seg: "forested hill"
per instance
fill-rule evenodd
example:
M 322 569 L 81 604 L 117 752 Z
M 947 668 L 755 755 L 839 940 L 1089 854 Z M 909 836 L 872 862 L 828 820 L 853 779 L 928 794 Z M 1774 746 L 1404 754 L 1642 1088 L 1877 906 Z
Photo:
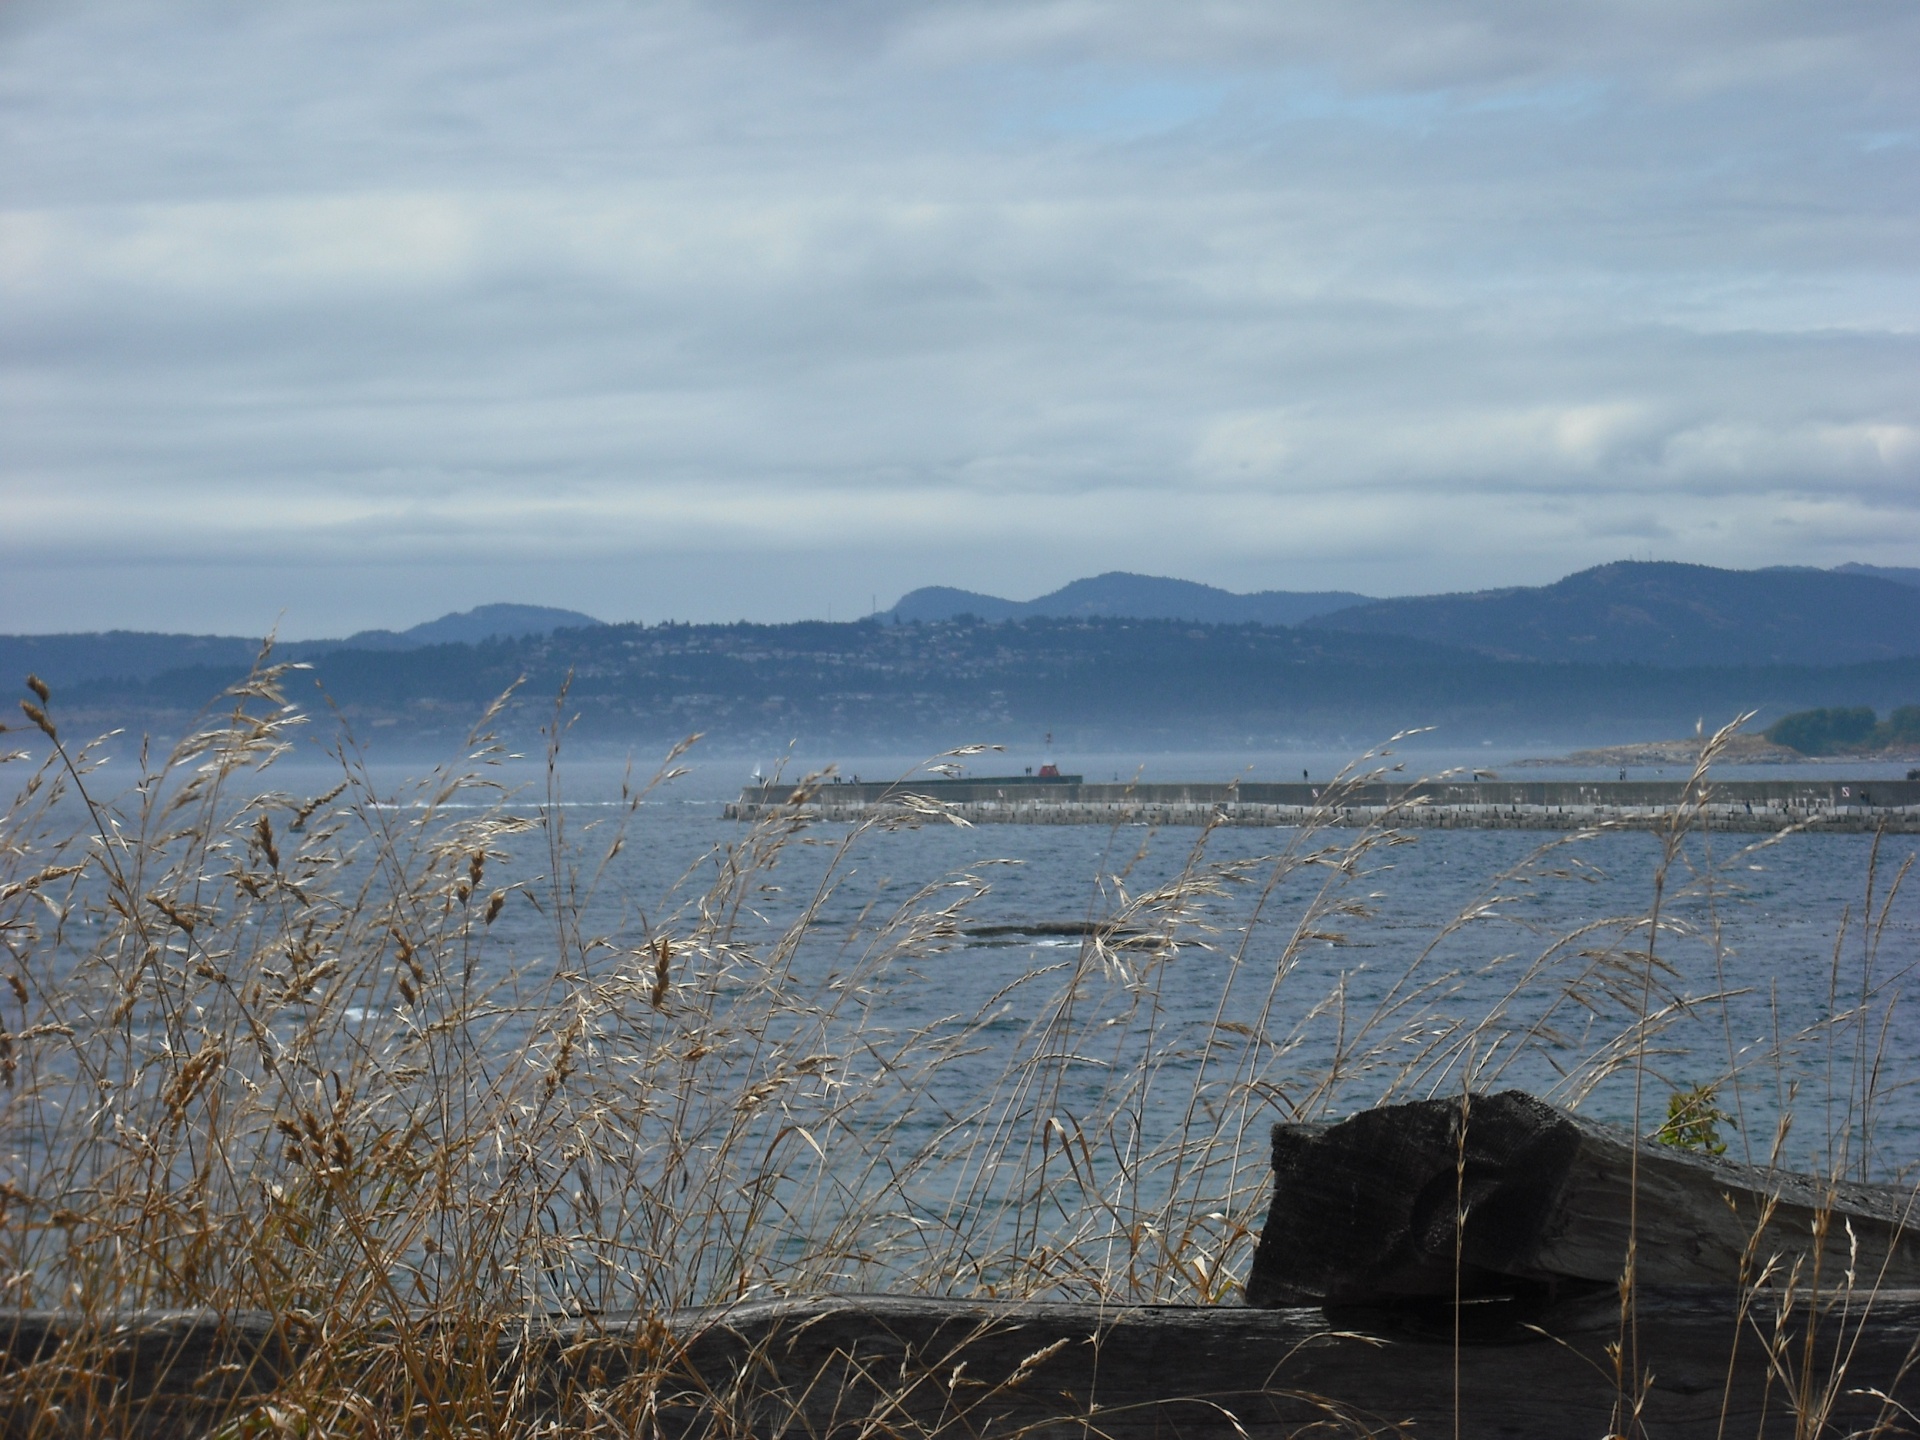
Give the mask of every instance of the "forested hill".
M 1388 634 L 1471 648 L 1503 658 L 1690 666 L 1702 665 L 1835 664 L 1920 655 L 1920 589 L 1884 574 L 1796 569 L 1741 571 L 1669 562 L 1619 562 L 1583 571 L 1546 586 L 1380 600 L 1310 619 L 1311 626 L 1374 634 Z
M 1622 562 L 1593 567 L 1548 585 L 1375 600 L 1338 592 L 1267 591 L 1243 595 L 1187 581 L 1114 572 L 1076 581 L 1031 601 L 1016 602 L 963 590 L 933 587 L 912 591 L 891 612 L 902 620 L 1126 618 L 1299 625 L 1409 638 L 1480 651 L 1495 658 L 1656 665 L 1832 665 L 1920 655 L 1920 570 L 1855 565 L 1828 571 L 1794 566 L 1745 571 L 1671 562 Z
M 1823 666 L 1920 656 L 1920 587 L 1908 582 L 1918 572 L 1864 567 L 1735 571 L 1663 562 L 1622 562 L 1585 571 L 1546 586 L 1371 601 L 1352 593 L 1269 591 L 1243 595 L 1187 581 L 1114 572 L 1083 579 L 1026 603 L 937 586 L 913 591 L 885 619 L 906 622 L 1182 622 L 1201 626 L 1296 625 L 1470 650 L 1495 659 L 1671 666 L 1784 665 Z M 259 650 L 257 638 L 116 631 L 102 634 L 0 635 L 0 676 L 34 673 L 57 685 L 96 680 L 145 680 L 182 667 L 244 667 Z M 343 650 L 415 652 L 434 645 L 533 640 L 564 629 L 615 630 L 578 611 L 495 603 L 398 630 L 365 631 L 336 640 L 309 639 L 279 647 L 283 657 L 307 658 Z M 1319 653 L 1356 660 L 1355 646 L 1323 637 L 1305 642 Z M 577 642 L 595 655 L 623 641 L 589 634 Z M 1363 655 L 1424 653 L 1375 645 Z M 762 629 L 790 636 L 808 633 L 801 625 Z M 1293 643 L 1272 637 L 1262 644 L 1284 652 Z M 823 643 L 837 653 L 852 643 L 835 639 Z M 792 651 L 799 642 L 781 639 L 775 648 Z M 845 626 L 819 632 L 837 637 Z
M 76 681 L 146 679 L 183 667 L 246 668 L 261 651 L 261 638 L 116 630 L 105 632 L 0 635 L 0 675 L 14 681 L 31 672 L 52 683 L 65 685 Z M 562 627 L 597 626 L 602 622 L 577 611 L 518 604 L 490 604 L 451 614 L 399 631 L 382 629 L 362 631 L 342 639 L 283 642 L 277 647 L 281 658 L 302 658 L 344 649 L 402 651 L 446 643 L 472 644 L 495 638 L 517 639 L 547 633 Z
M 920 588 L 902 597 L 889 616 L 904 621 L 934 621 L 969 617 L 983 620 L 1121 618 L 1179 620 L 1216 624 L 1292 625 L 1330 612 L 1369 602 L 1370 597 L 1351 592 L 1264 591 L 1243 595 L 1191 581 L 1121 572 L 1110 572 L 1078 580 L 1030 601 L 1018 602 L 976 592 L 940 586 Z
M 571 675 L 566 704 L 578 737 L 623 745 L 657 745 L 702 730 L 723 746 L 762 750 L 788 744 L 938 747 L 975 741 L 1021 741 L 1049 728 L 1074 747 L 1102 743 L 1178 748 L 1307 742 L 1364 743 L 1408 727 L 1439 725 L 1454 742 L 1690 734 L 1697 718 L 1715 721 L 1757 707 L 1762 720 L 1820 704 L 1890 707 L 1920 699 L 1920 658 L 1849 667 L 1670 668 L 1513 662 L 1399 637 L 1242 625 L 1097 619 L 1083 621 L 607 626 L 488 643 L 428 646 L 402 653 L 344 650 L 314 657 L 288 680 L 293 698 L 313 707 L 325 696 L 364 737 L 455 745 L 495 695 L 522 681 L 506 717 L 510 733 L 525 739 L 551 714 L 554 697 Z M 239 668 L 195 665 L 142 681 L 94 681 L 63 687 L 54 702 L 72 730 L 124 726 L 175 734 Z

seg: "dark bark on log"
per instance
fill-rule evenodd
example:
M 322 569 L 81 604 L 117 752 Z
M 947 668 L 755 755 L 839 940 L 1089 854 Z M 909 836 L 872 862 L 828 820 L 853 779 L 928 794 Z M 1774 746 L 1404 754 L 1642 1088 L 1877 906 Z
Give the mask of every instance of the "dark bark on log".
M 1637 1353 L 1651 1376 L 1633 1425 L 1621 1421 L 1636 1399 L 1615 1384 L 1608 1347 L 1623 1336 L 1617 1303 L 1603 1296 L 1561 1306 L 1545 1316 L 1537 1343 L 1478 1346 L 1334 1329 L 1319 1310 L 1028 1304 L 860 1296 L 767 1302 L 641 1319 L 542 1320 L 488 1341 L 489 1384 L 503 1398 L 519 1391 L 523 1426 L 545 1418 L 571 1430 L 596 1413 L 617 1433 L 694 1437 L 1044 1436 L 1154 1440 L 1180 1435 L 1259 1440 L 1302 1434 L 1453 1434 L 1471 1437 L 1598 1437 L 1615 1430 L 1658 1437 L 1792 1437 L 1800 1378 L 1828 1408 L 1807 1434 L 1920 1434 L 1876 1389 L 1912 1407 L 1920 1391 L 1907 1377 L 1920 1324 L 1920 1293 L 1882 1293 L 1867 1312 L 1797 1305 L 1780 1325 L 1768 1304 L 1743 1314 L 1725 1292 L 1646 1291 L 1639 1298 Z M 314 1347 L 261 1316 L 127 1316 L 108 1349 L 124 1357 L 117 1395 L 71 1434 L 194 1435 L 240 1414 Z M 53 1362 L 73 1317 L 14 1316 L 6 1390 L 18 1395 L 22 1361 Z M 26 1434 L 25 1414 L 12 1413 L 8 1432 Z M 213 1375 L 194 1367 L 241 1366 Z
M 1710 1286 L 1732 1293 L 1741 1280 L 1756 1281 L 1771 1260 L 1781 1283 L 1797 1265 L 1799 1285 L 1837 1291 L 1851 1270 L 1857 1289 L 1920 1286 L 1920 1212 L 1912 1190 L 1844 1182 L 1742 1165 L 1637 1139 L 1624 1130 L 1581 1119 L 1519 1091 L 1381 1107 L 1329 1126 L 1281 1125 L 1273 1129 L 1274 1199 L 1246 1288 L 1252 1304 L 1357 1303 L 1505 1296 L 1537 1303 L 1622 1280 L 1631 1230 L 1635 1240 L 1635 1281 L 1642 1286 Z
M 150 1440 L 284 1430 L 265 1408 L 352 1395 L 390 1422 L 467 1407 L 443 1429 L 500 1433 L 551 1427 L 687 1440 L 793 1437 L 1060 1437 L 1153 1440 L 1179 1435 L 1261 1440 L 1294 1434 L 1716 1437 L 1920 1435 L 1920 1287 L 1920 1258 L 1906 1192 L 1764 1171 L 1648 1145 L 1511 1092 L 1460 1101 L 1381 1107 L 1332 1126 L 1275 1129 L 1276 1197 L 1247 1288 L 1270 1308 L 1111 1306 L 854 1296 L 772 1301 L 646 1317 L 445 1320 L 325 1335 L 258 1314 L 0 1315 L 0 1399 L 6 1436 L 128 1435 Z M 1636 1284 L 1621 1302 L 1631 1194 L 1638 1186 Z M 1776 1251 L 1787 1259 L 1767 1286 L 1744 1285 Z

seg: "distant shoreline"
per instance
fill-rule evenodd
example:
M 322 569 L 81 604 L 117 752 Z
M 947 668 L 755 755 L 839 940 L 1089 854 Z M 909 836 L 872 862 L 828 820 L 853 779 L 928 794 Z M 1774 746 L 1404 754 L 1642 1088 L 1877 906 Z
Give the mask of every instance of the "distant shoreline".
M 1675 740 L 1640 742 L 1576 751 L 1561 757 L 1530 757 L 1509 762 L 1509 768 L 1691 766 L 1697 761 L 1703 741 L 1698 736 Z M 1920 751 L 1908 749 L 1826 755 L 1808 755 L 1757 736 L 1736 736 L 1724 744 L 1716 759 L 1723 764 L 1857 764 L 1865 762 L 1920 765 Z

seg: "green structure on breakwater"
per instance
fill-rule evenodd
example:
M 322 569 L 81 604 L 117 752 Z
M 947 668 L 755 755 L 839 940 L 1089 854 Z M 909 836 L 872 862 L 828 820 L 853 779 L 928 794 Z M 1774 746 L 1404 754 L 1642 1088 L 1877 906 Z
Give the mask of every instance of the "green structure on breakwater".
M 827 782 L 806 786 L 765 782 L 748 786 L 725 810 L 729 818 L 748 821 L 783 812 L 846 821 L 921 808 L 929 801 L 972 823 L 1107 824 L 1367 825 L 1381 822 L 1405 827 L 1571 829 L 1600 825 L 1651 828 L 1665 824 L 1685 798 L 1686 781 L 1455 781 L 1424 783 L 1087 783 L 1075 776 L 1044 779 L 1022 776 L 975 779 L 914 779 L 892 782 Z M 1826 829 L 1920 833 L 1920 780 L 1738 780 L 1710 783 L 1701 817 L 1712 829 L 1763 832 L 1804 824 Z

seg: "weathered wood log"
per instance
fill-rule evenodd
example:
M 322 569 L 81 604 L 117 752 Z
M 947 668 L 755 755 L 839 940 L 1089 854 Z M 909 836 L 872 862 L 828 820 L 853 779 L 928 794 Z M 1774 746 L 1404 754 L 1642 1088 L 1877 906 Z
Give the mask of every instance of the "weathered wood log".
M 1119 1306 L 857 1296 L 770 1301 L 644 1317 L 510 1317 L 387 1324 L 327 1335 L 281 1316 L 189 1312 L 99 1317 L 37 1312 L 0 1316 L 0 1399 L 6 1435 L 174 1437 L 262 1433 L 342 1421 L 348 1400 L 357 1424 L 460 1409 L 464 1429 L 598 1429 L 684 1440 L 795 1437 L 1046 1435 L 1158 1440 L 1178 1433 L 1241 1440 L 1307 1433 L 1714 1437 L 1919 1434 L 1920 1262 L 1907 1193 L 1746 1167 L 1660 1148 L 1513 1093 L 1369 1110 L 1337 1125 L 1275 1129 L 1276 1197 L 1247 1288 L 1266 1308 Z M 1630 1235 L 1636 1242 L 1636 1284 L 1621 1296 Z
M 1914 1191 L 1743 1165 L 1638 1139 L 1623 1129 L 1582 1119 L 1520 1091 L 1379 1107 L 1331 1125 L 1278 1125 L 1273 1130 L 1274 1199 L 1249 1276 L 1246 1293 L 1252 1305 L 1333 1304 L 1508 1296 L 1550 1303 L 1556 1296 L 1620 1282 L 1633 1239 L 1636 1283 L 1645 1286 L 1708 1286 L 1729 1293 L 1771 1268 L 1774 1281 L 1822 1291 L 1920 1286 L 1920 1212 Z
M 1647 1361 L 1648 1384 L 1615 1383 L 1611 1347 L 1623 1336 L 1617 1303 L 1563 1306 L 1530 1345 L 1461 1348 L 1333 1329 L 1319 1311 L 985 1303 L 873 1297 L 751 1306 L 703 1328 L 686 1357 L 707 1387 L 723 1376 L 752 1408 L 741 1415 L 756 1435 L 1043 1433 L 1127 1437 L 1442 1434 L 1478 1437 L 1632 1434 L 1684 1437 L 1820 1434 L 1819 1422 L 1797 1431 L 1793 1412 L 1827 1406 L 1823 1419 L 1842 1432 L 1905 1434 L 1906 1415 L 1870 1391 L 1883 1390 L 1910 1406 L 1918 1388 L 1905 1378 L 1920 1327 L 1920 1295 L 1886 1296 L 1870 1327 L 1804 1308 L 1775 1331 L 1773 1315 L 1741 1316 L 1728 1296 L 1672 1291 L 1642 1296 L 1632 1350 Z M 1796 1407 L 1791 1391 L 1804 1364 L 1810 1398 Z
M 285 1317 L 193 1311 L 133 1311 L 103 1316 L 64 1312 L 0 1312 L 0 1434 L 44 1436 L 99 1434 L 169 1440 L 206 1433 L 227 1416 L 245 1411 L 256 1397 L 270 1394 L 312 1347 L 310 1333 Z
M 1180 1435 L 1257 1440 L 1303 1434 L 1455 1434 L 1470 1437 L 1598 1437 L 1612 1432 L 1674 1438 L 1917 1433 L 1900 1407 L 1920 1404 L 1910 1372 L 1920 1321 L 1920 1292 L 1880 1294 L 1869 1313 L 1808 1305 L 1745 1312 L 1723 1292 L 1647 1291 L 1639 1296 L 1636 1351 L 1645 1382 L 1617 1381 L 1610 1347 L 1624 1333 L 1611 1296 L 1559 1306 L 1538 1344 L 1460 1347 L 1334 1329 L 1319 1310 L 1021 1303 L 859 1296 L 761 1302 L 658 1316 L 536 1320 L 493 1333 L 489 1356 L 473 1356 L 505 1416 L 531 1432 L 542 1424 L 699 1440 L 709 1437 L 1036 1436 L 1154 1440 Z M 132 1434 L 170 1440 L 240 1421 L 229 1433 L 273 1433 L 265 1407 L 288 1377 L 287 1359 L 312 1359 L 317 1336 L 303 1342 L 265 1315 L 131 1316 L 109 1334 L 123 1353 L 170 1358 L 121 1368 L 117 1396 L 67 1428 L 41 1414 L 35 1434 Z M 72 1316 L 13 1316 L 5 1391 L 17 1398 L 22 1359 L 50 1363 L 75 1331 Z M 194 1375 L 192 1356 L 240 1370 Z M 31 1414 L 8 1413 L 8 1432 L 29 1434 Z M 361 1405 L 393 1404 L 393 1396 L 362 1388 Z M 101 1329 L 85 1336 L 97 1362 Z

